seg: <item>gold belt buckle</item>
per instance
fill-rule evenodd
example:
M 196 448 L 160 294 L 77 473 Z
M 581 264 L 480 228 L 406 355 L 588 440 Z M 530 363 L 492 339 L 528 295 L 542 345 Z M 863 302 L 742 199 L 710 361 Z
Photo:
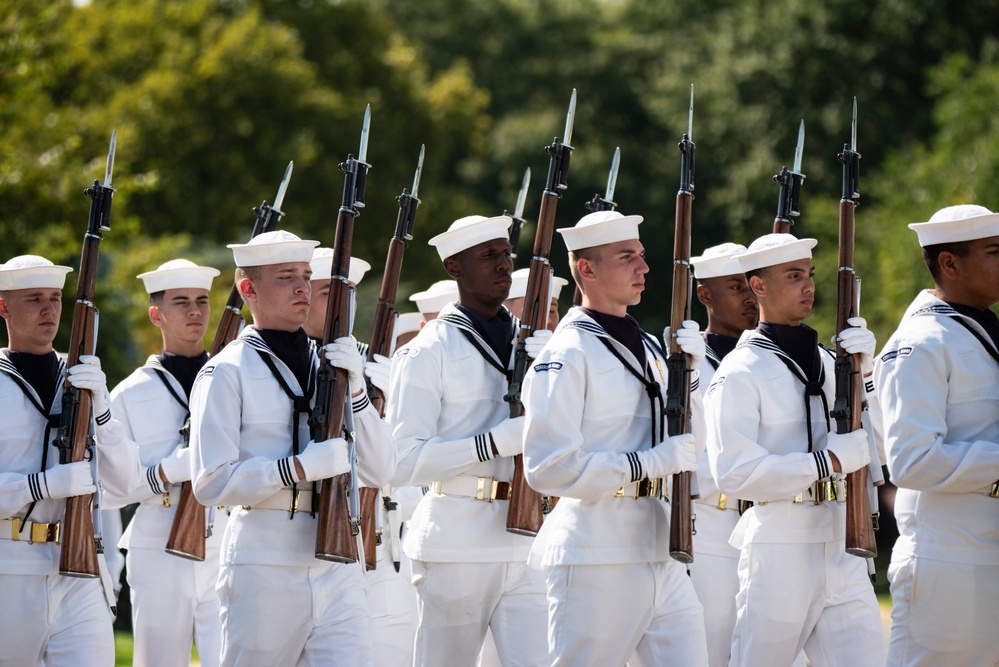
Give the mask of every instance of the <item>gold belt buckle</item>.
M 57 522 L 53 524 L 39 523 L 32 523 L 31 529 L 29 543 L 40 542 L 54 542 L 58 544 L 60 541 L 60 528 L 61 522 Z
M 299 511 L 300 490 L 296 489 L 293 492 L 291 505 L 290 510 L 291 513 L 295 513 Z
M 10 539 L 14 541 L 20 541 L 20 535 L 19 537 L 21 520 L 18 516 L 11 519 L 12 525 L 12 533 Z
M 648 480 L 648 497 L 658 497 L 661 480 L 660 477 L 652 480 Z M 641 489 L 641 485 L 640 483 L 639 489 Z
M 994 498 L 999 497 L 999 480 L 998 480 L 992 484 L 991 489 L 989 495 Z
M 728 498 L 726 494 L 720 492 L 717 507 L 718 510 L 727 510 L 727 500 Z
M 162 493 L 161 495 L 162 507 L 167 508 L 171 506 L 169 493 Z
M 497 493 L 498 485 L 498 481 L 491 477 L 477 477 L 477 483 L 476 500 L 483 500 L 491 503 L 495 500 Z M 488 485 L 488 494 L 487 491 L 487 483 Z
M 799 492 L 794 497 L 792 501 L 795 504 L 802 504 L 803 502 L 803 493 Z

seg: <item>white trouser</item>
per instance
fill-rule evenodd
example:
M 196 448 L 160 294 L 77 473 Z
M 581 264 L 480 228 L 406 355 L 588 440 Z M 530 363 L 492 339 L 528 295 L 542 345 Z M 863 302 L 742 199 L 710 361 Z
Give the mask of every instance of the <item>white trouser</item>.
M 413 580 L 418 592 L 419 616 L 414 663 L 418 667 L 468 667 L 476 663 L 488 626 L 492 631 L 503 667 L 534 667 L 544 663 L 546 614 L 543 574 L 520 562 L 482 563 L 440 563 L 413 560 Z
M 396 572 L 387 548 L 382 545 L 376 569 L 366 573 L 368 583 L 367 598 L 371 616 L 373 660 L 375 667 L 412 667 L 413 651 L 417 622 L 417 595 L 412 583 L 412 570 L 409 558 L 401 554 L 400 571 Z
M 78 578 L 59 575 L 14 575 L 0 574 L 0 626 L 4 633 L 4 639 L 0 644 L 0 667 L 21 667 L 44 663 L 46 667 L 113 667 L 115 660 L 113 621 L 99 578 Z
M 134 640 L 133 666 L 138 667 L 187 667 L 190 663 L 192 638 L 196 643 L 201 664 L 205 667 L 216 667 L 219 663 L 221 648 L 220 606 L 216 590 L 219 568 L 219 552 L 217 548 L 207 550 L 205 561 L 199 562 L 168 554 L 162 549 L 132 548 L 126 554 L 127 577 L 131 590 L 132 616 Z
M 693 544 L 694 561 L 690 566 L 691 581 L 703 608 L 710 667 L 726 667 L 729 663 L 731 640 L 736 618 L 736 597 L 739 588 L 738 571 L 739 551 L 727 543 L 740 517 L 737 511 L 729 510 L 720 510 L 696 502 L 693 506 L 696 516 Z
M 988 666 L 999 665 L 999 606 L 995 603 L 999 595 L 999 566 L 943 562 L 894 553 L 889 570 L 892 598 L 892 623 L 887 666 L 935 666 L 939 665 Z
M 550 667 L 574 666 L 617 667 L 627 662 L 633 667 L 660 665 L 682 665 L 692 667 L 707 665 L 707 652 L 702 609 L 683 565 L 671 560 L 667 562 L 606 565 L 579 565 L 550 567 L 545 570 L 548 587 L 549 622 L 548 631 Z
M 222 644 L 221 664 L 225 666 L 306 667 L 337 665 L 368 667 L 372 665 L 370 621 L 366 598 L 364 574 L 356 563 L 340 564 L 316 560 L 316 566 L 269 565 L 221 565 L 218 592 L 221 606 Z
M 739 564 L 740 589 L 737 597 L 738 611 L 732 643 L 732 667 L 767 665 L 778 667 L 791 664 L 803 648 L 813 667 L 861 667 L 882 665 L 884 658 L 884 640 L 878 603 L 868 576 L 866 560 L 846 553 L 843 540 L 825 543 L 748 544 L 742 549 Z

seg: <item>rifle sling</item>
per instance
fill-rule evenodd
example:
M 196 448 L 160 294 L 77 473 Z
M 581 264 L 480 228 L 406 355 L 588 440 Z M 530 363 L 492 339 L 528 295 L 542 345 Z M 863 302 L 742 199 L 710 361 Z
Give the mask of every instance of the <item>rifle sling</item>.
M 169 382 L 166 372 L 157 368 L 153 369 L 161 380 L 168 391 L 180 406 L 186 410 L 185 421 L 190 416 L 190 412 L 188 402 L 181 398 L 181 397 Z
M 981 344 L 992 358 L 999 364 L 999 353 L 992 344 L 991 344 L 962 317 L 954 317 L 953 319 L 955 320 L 969 331 Z
M 510 372 L 501 365 L 481 344 L 473 333 L 462 327 L 458 327 L 460 331 L 469 341 L 489 364 L 495 368 L 509 380 L 510 378 Z
M 597 336 L 601 342 L 643 386 L 649 397 L 650 405 L 652 447 L 656 446 L 663 437 L 665 429 L 665 405 L 662 395 L 661 387 L 658 381 L 650 380 L 648 376 L 651 375 L 651 368 L 647 360 L 646 365 L 646 373 L 642 374 L 624 358 L 609 339 L 603 336 Z M 659 409 L 658 431 L 660 438 L 656 438 L 657 430 L 656 410 L 657 404 Z

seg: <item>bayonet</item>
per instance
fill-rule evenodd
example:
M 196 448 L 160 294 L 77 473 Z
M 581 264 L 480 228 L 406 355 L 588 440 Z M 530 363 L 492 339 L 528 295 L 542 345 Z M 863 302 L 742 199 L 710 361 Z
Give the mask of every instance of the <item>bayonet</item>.
M 694 86 L 695 85 L 691 84 L 690 91 L 690 102 L 689 107 L 688 122 L 687 137 L 692 140 L 692 122 L 693 118 L 694 98 Z
M 112 178 L 114 163 L 116 148 L 116 130 L 113 129 L 110 141 L 109 151 L 106 164 L 106 169 L 104 182 L 103 184 L 105 188 L 111 188 L 112 184 Z
M 857 148 L 857 100 L 854 96 L 853 103 L 853 113 L 851 135 L 851 144 L 850 149 L 855 152 Z
M 418 198 L 419 185 L 424 161 L 425 151 L 425 144 L 421 145 L 421 149 L 418 160 L 418 166 L 417 166 L 412 187 L 412 198 Z
M 293 161 L 290 160 L 274 201 L 273 209 L 280 211 L 293 170 Z
M 523 219 L 523 212 L 526 204 L 526 200 L 531 177 L 531 170 L 529 166 L 525 171 L 521 187 L 518 194 L 513 217 L 517 219 Z
M 574 88 L 571 95 L 564 133 L 563 143 L 566 145 L 571 146 L 572 135 L 577 96 L 576 93 L 576 89 Z
M 796 148 L 793 168 L 793 172 L 799 174 L 801 173 L 801 166 L 803 150 L 803 145 L 805 133 L 805 128 L 803 119 L 802 119 L 799 127 L 798 140 Z
M 365 111 L 362 128 L 358 158 L 359 162 L 365 163 L 368 149 L 368 143 L 370 127 L 371 108 L 369 103 Z
M 619 171 L 621 152 L 619 147 L 617 147 L 614 154 L 605 192 L 605 199 L 608 201 L 613 201 Z

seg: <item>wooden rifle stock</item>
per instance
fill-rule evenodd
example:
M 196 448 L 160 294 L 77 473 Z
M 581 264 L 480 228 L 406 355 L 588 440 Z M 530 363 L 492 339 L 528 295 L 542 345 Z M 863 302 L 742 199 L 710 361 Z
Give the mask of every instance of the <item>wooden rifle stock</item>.
M 205 507 L 199 503 L 194 495 L 192 481 L 184 481 L 181 486 L 178 503 L 165 548 L 169 554 L 197 561 L 205 561 L 208 532 L 205 515 Z M 243 300 L 235 282 L 232 286 L 209 352 L 210 358 L 214 358 L 222 349 L 237 337 L 244 323 L 242 312 Z M 280 208 L 291 173 L 290 163 L 273 207 L 266 201 L 252 211 L 256 218 L 251 239 L 261 233 L 274 231 L 283 213 Z M 184 446 L 188 446 L 190 423 L 189 417 L 180 433 L 184 436 Z
M 839 212 L 839 261 L 837 303 L 837 333 L 851 326 L 847 321 L 857 314 L 858 305 L 854 250 L 855 246 L 855 210 L 859 196 L 859 164 L 860 154 L 856 152 L 856 101 L 854 99 L 852 140 L 838 157 L 843 164 L 843 190 Z M 868 493 L 869 469 L 865 466 L 846 475 L 846 551 L 852 555 L 868 558 L 878 555 L 870 501 Z M 862 402 L 863 382 L 860 355 L 850 355 L 837 343 L 835 369 L 836 395 L 832 413 L 837 422 L 837 433 L 845 433 L 862 429 Z
M 669 346 L 667 364 L 667 391 L 666 402 L 667 432 L 669 436 L 690 433 L 690 375 L 689 358 L 680 348 L 676 336 L 689 312 L 692 286 L 690 269 L 694 162 L 695 158 L 695 145 L 691 139 L 693 107 L 693 85 L 691 95 L 688 128 L 678 145 L 681 152 L 681 176 L 675 211 L 674 258 Z M 683 563 L 693 562 L 692 472 L 686 471 L 672 475 L 670 535 L 669 549 L 671 557 Z
M 510 405 L 510 417 L 522 416 L 521 388 L 529 362 L 524 341 L 546 320 L 550 308 L 549 285 L 552 270 L 549 260 L 559 193 L 567 189 L 567 177 L 572 148 L 571 139 L 577 93 L 574 88 L 571 96 L 563 142 L 556 137 L 552 144 L 545 149 L 550 157 L 549 169 L 540 209 L 519 330 L 514 350 L 514 366 L 505 399 Z M 519 454 L 514 457 L 514 469 L 506 524 L 508 532 L 534 537 L 540 529 L 546 510 L 550 512 L 551 507 L 540 494 L 528 485 L 524 472 L 523 455 Z
M 71 333 L 67 367 L 71 368 L 79 363 L 80 355 L 93 355 L 95 351 L 95 329 L 96 309 L 93 302 L 96 285 L 101 230 L 109 229 L 111 205 L 114 190 L 110 187 L 116 138 L 113 133 L 104 186 L 97 181 L 85 192 L 91 199 L 88 227 L 81 254 L 80 269 Z M 99 576 L 97 555 L 104 550 L 94 532 L 92 509 L 93 494 L 66 498 L 66 511 L 61 531 L 60 575 L 92 578 Z M 98 456 L 91 432 L 93 400 L 91 391 L 74 388 L 67 379 L 63 386 L 62 411 L 58 442 L 61 463 L 78 462 L 89 456 Z

